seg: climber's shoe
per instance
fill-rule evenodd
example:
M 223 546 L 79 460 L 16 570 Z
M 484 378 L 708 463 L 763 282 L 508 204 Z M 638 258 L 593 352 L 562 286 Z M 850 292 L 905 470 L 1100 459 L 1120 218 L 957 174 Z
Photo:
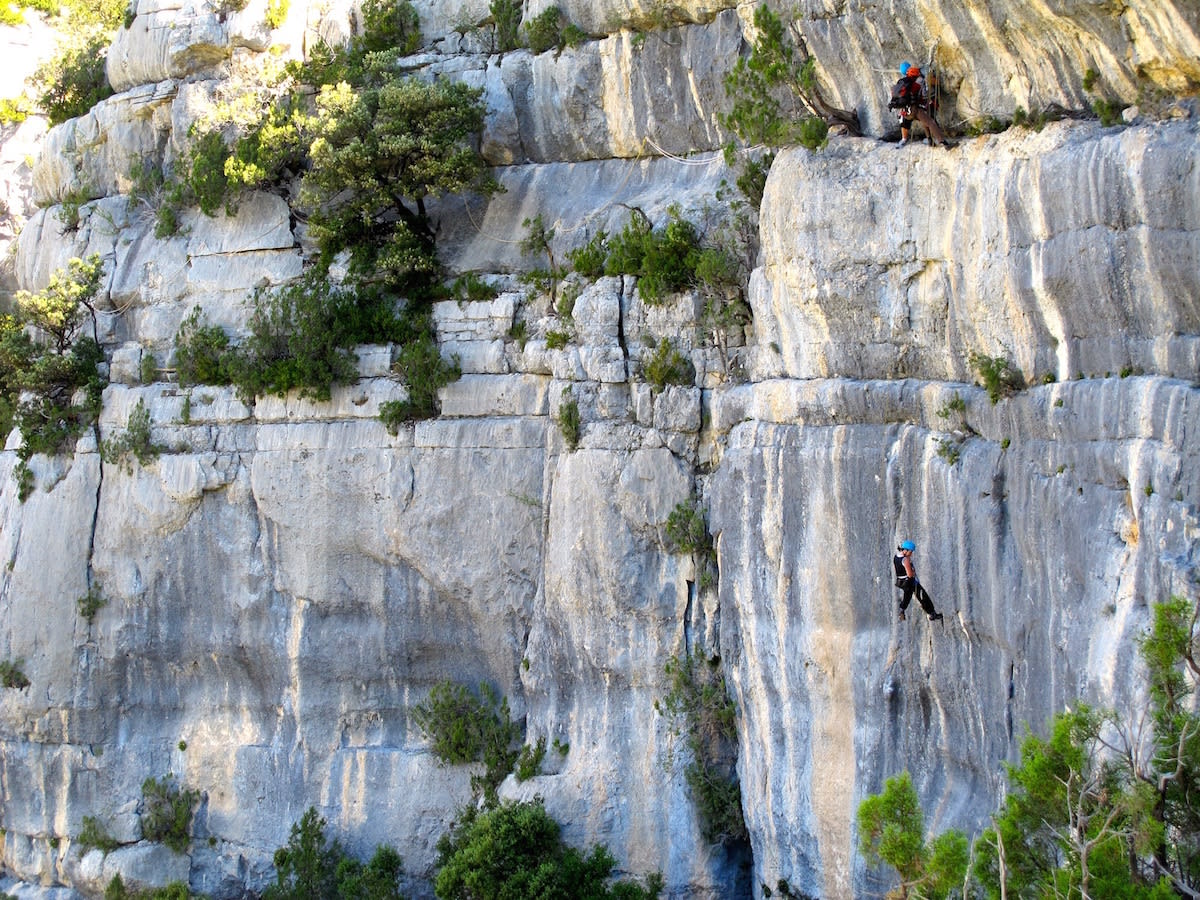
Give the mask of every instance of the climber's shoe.
M 939 621 L 943 620 L 943 614 L 939 613 L 936 613 L 928 617 L 931 622 Z

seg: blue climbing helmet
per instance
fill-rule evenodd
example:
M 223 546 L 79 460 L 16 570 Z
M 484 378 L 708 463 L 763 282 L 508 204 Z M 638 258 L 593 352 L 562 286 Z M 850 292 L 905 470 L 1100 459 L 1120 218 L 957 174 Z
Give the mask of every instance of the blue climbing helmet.
M 902 61 L 899 67 L 899 73 L 901 77 L 905 76 L 911 67 L 911 63 L 907 61 Z
M 912 551 L 916 550 L 915 543 L 910 540 L 905 540 L 899 545 L 901 550 Z

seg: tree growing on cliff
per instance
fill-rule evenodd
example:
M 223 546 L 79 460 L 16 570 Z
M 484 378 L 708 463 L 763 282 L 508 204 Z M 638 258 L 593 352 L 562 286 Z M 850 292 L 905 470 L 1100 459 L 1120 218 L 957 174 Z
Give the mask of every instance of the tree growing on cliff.
M 16 296 L 17 315 L 0 317 L 0 417 L 5 418 L 5 435 L 14 424 L 21 431 L 22 443 L 17 452 L 19 462 L 13 471 L 20 484 L 20 499 L 25 500 L 34 483 L 28 462 L 36 453 L 58 454 L 96 420 L 105 383 L 97 367 L 104 357 L 96 340 L 94 302 L 101 289 L 103 267 L 100 257 L 94 254 L 87 259 L 72 259 L 65 270 L 55 271 L 46 288 L 39 292 L 20 291 Z M 90 320 L 94 336 L 86 337 L 81 334 Z
M 968 841 L 963 833 L 950 830 L 929 841 L 925 837 L 923 813 L 909 773 L 904 772 L 886 780 L 883 792 L 866 798 L 860 805 L 857 814 L 860 849 L 869 863 L 875 865 L 883 863 L 895 869 L 900 879 L 897 896 L 914 900 L 939 900 L 948 896 L 956 888 L 961 889 L 968 864 Z
M 510 897 L 526 900 L 550 900 L 569 897 L 596 900 L 654 900 L 661 890 L 662 880 L 658 874 L 649 876 L 644 887 L 632 881 L 608 882 L 616 861 L 603 845 L 596 845 L 586 854 L 562 841 L 559 825 L 548 814 L 541 801 L 506 803 L 482 812 L 472 806 L 463 811 L 452 829 L 439 840 L 434 890 L 440 900 L 503 900 Z
M 1019 764 L 1008 767 L 1009 790 L 1000 809 L 974 843 L 969 881 L 959 874 L 959 886 L 990 898 L 1043 897 L 1118 900 L 1154 900 L 1200 896 L 1200 717 L 1190 700 L 1200 679 L 1198 657 L 1200 602 L 1175 598 L 1154 608 L 1152 627 L 1140 642 L 1150 701 L 1150 710 L 1124 715 L 1080 706 L 1055 716 L 1046 738 L 1030 735 L 1021 745 Z M 920 807 L 907 775 L 889 780 L 884 794 L 866 798 L 859 809 L 860 840 L 867 859 L 892 865 L 900 875 L 902 897 L 945 896 L 925 893 L 928 850 L 921 837 Z

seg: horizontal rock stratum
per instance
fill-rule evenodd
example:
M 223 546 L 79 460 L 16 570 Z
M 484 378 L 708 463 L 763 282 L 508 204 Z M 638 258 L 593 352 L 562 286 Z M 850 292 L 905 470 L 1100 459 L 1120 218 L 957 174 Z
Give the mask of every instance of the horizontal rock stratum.
M 0 821 L 4 871 L 26 882 L 98 896 L 117 872 L 132 886 L 179 880 L 219 900 L 263 889 L 290 826 L 312 805 L 351 852 L 396 845 L 414 896 L 429 896 L 436 841 L 471 795 L 469 770 L 438 764 L 411 713 L 437 681 L 488 682 L 506 696 L 529 741 L 560 742 L 536 778 L 502 784 L 502 797 L 541 798 L 573 844 L 606 843 L 624 875 L 662 871 L 668 897 L 751 897 L 782 880 L 811 897 L 882 895 L 890 885 L 857 854 L 856 806 L 899 770 L 911 771 L 931 827 L 979 828 L 994 808 L 1023 735 L 1078 700 L 1130 709 L 1141 703 L 1135 643 L 1154 603 L 1195 588 L 1200 527 L 1200 129 L 1196 109 L 1199 12 L 1192 3 L 1100 4 L 934 3 L 912 8 L 802 4 L 794 18 L 830 103 L 856 111 L 870 136 L 892 127 L 885 96 L 897 59 L 935 56 L 944 72 L 947 123 L 1054 105 L 1083 110 L 1089 68 L 1112 95 L 1158 111 L 1113 128 L 1079 117 L 962 140 L 950 151 L 835 135 L 823 149 L 783 148 L 769 170 L 747 296 L 754 318 L 729 372 L 706 331 L 694 292 L 648 306 L 632 277 L 574 278 L 573 341 L 556 350 L 546 335 L 560 320 L 513 277 L 533 264 L 520 248 L 524 219 L 543 214 L 559 257 L 640 209 L 660 225 L 674 204 L 695 221 L 718 220 L 726 185 L 723 76 L 745 44 L 753 9 L 684 4 L 663 22 L 641 4 L 562 3 L 591 39 L 560 54 L 492 53 L 487 3 L 419 4 L 427 45 L 406 64 L 483 86 L 489 111 L 482 147 L 506 191 L 488 200 L 443 198 L 436 206 L 443 261 L 455 272 L 481 271 L 503 289 L 490 303 L 439 303 L 434 314 L 443 355 L 459 357 L 464 377 L 442 390 L 442 416 L 388 433 L 379 404 L 404 397 L 389 345 L 359 348 L 359 378 L 322 403 L 292 395 L 245 402 L 232 389 L 140 381 L 144 356 L 168 369 L 178 324 L 197 306 L 235 337 L 245 333 L 251 292 L 297 278 L 313 248 L 284 197 L 259 193 L 215 219 L 190 211 L 178 236 L 156 239 L 151 215 L 128 202 L 130 161 L 176 162 L 204 105 L 271 53 L 298 58 L 317 36 L 342 38 L 353 29 L 350 5 L 293 3 L 280 30 L 265 28 L 261 3 L 223 17 L 205 4 L 142 3 L 108 54 L 117 95 L 52 130 L 9 205 L 28 214 L 11 268 L 20 287 L 39 290 L 69 258 L 97 251 L 106 263 L 97 327 L 110 366 L 99 436 L 120 434 L 140 400 L 149 411 L 158 458 L 126 469 L 102 461 L 92 434 L 63 458 L 33 458 L 37 490 L 19 503 L 14 434 L 0 460 L 0 659 L 21 659 L 30 687 L 0 690 Z M 686 743 L 657 704 L 671 688 L 663 664 L 686 651 L 718 660 L 737 708 L 738 764 L 749 849 L 734 854 L 705 843 L 685 775 Z M 138 809 L 144 779 L 169 774 L 202 794 L 187 854 L 142 840 Z M 897 622 L 889 557 L 903 538 L 917 542 L 919 570 L 945 620 Z M 716 548 L 715 583 L 665 538 L 670 513 L 698 495 Z M 695 383 L 653 390 L 644 369 L 652 345 L 672 338 L 696 368 Z M 1025 386 L 995 403 L 976 382 L 972 354 L 1010 360 Z M 105 820 L 121 848 L 82 854 L 77 840 L 85 815 Z M 557 418 L 570 399 L 582 413 L 581 442 L 570 450 Z M 59 203 L 86 187 L 77 230 L 62 228 Z M 89 623 L 76 603 L 95 584 L 108 600 Z

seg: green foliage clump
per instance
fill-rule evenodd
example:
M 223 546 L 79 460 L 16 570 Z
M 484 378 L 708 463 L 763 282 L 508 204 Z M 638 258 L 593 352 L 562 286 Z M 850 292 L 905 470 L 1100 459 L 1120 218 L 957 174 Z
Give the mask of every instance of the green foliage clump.
M 113 90 L 107 79 L 105 65 L 107 51 L 111 38 L 110 31 L 100 26 L 83 30 L 61 45 L 56 54 L 38 67 L 31 79 L 39 108 L 54 125 L 85 114 L 100 101 L 112 95 Z
M 497 786 L 513 768 L 519 753 L 513 746 L 520 736 L 519 726 L 511 721 L 507 699 L 500 697 L 488 684 L 480 684 L 478 697 L 465 685 L 443 680 L 435 685 L 427 699 L 413 709 L 413 719 L 432 745 L 432 752 L 443 763 L 454 765 L 484 763 L 484 773 L 472 777 L 472 788 L 482 794 L 486 802 L 495 804 Z
M 202 310 L 197 305 L 182 322 L 174 338 L 176 372 L 179 384 L 186 387 L 199 384 L 216 385 L 231 384 L 233 374 L 229 371 L 230 359 L 230 344 L 228 335 L 218 326 L 206 323 Z
M 731 103 L 730 112 L 721 116 L 721 124 L 747 143 L 777 147 L 796 141 L 811 150 L 817 150 L 826 145 L 830 120 L 840 122 L 853 134 L 860 133 L 857 117 L 853 112 L 835 109 L 826 103 L 817 85 L 815 61 L 803 48 L 795 45 L 785 24 L 765 3 L 756 8 L 754 16 L 755 35 L 749 56 L 740 57 L 724 79 L 725 92 Z M 769 168 L 771 158 L 767 157 L 765 167 Z
M 291 828 L 287 846 L 277 849 L 274 855 L 276 879 L 263 893 L 264 900 L 404 900 L 399 885 L 403 870 L 401 857 L 391 846 L 379 845 L 366 865 L 345 852 L 337 840 L 329 841 L 325 835 L 326 821 L 311 806 Z
M 568 251 L 567 256 L 574 271 L 588 278 L 598 278 L 604 274 L 605 266 L 609 253 L 607 245 L 607 232 L 601 229 L 584 245 Z
M 287 18 L 290 6 L 290 0 L 268 0 L 265 16 L 265 23 L 269 28 L 274 29 L 278 28 L 283 25 Z
M 434 892 L 440 900 L 504 900 L 508 898 L 545 898 L 570 897 L 623 900 L 655 900 L 662 889 L 661 875 L 650 876 L 645 887 L 630 881 L 609 883 L 615 860 L 603 845 L 597 845 L 586 855 L 562 842 L 559 825 L 548 815 L 540 799 L 532 802 L 506 803 L 483 812 L 473 807 L 464 810 L 453 827 L 438 843 L 438 858 L 435 864 Z
M 405 0 L 366 0 L 362 5 L 363 23 L 362 33 L 351 47 L 351 56 L 379 53 L 397 52 L 401 55 L 407 55 L 415 52 L 420 48 L 422 40 L 418 13 L 413 5 Z
M 545 737 L 540 737 L 534 746 L 526 744 L 522 747 L 515 764 L 514 774 L 518 782 L 524 782 L 539 774 L 541 765 L 546 753 L 546 744 Z
M 635 275 L 639 277 L 638 288 L 643 300 L 652 305 L 666 300 L 666 295 L 689 287 L 693 281 L 697 256 L 700 249 L 699 235 L 694 225 L 681 217 L 678 209 L 671 209 L 667 225 L 659 232 L 654 231 L 648 218 L 639 211 L 634 211 L 622 232 L 611 237 L 607 242 L 608 252 L 604 270 L 606 275 Z
M 190 900 L 193 896 L 185 883 L 178 881 L 172 882 L 163 887 L 141 890 L 133 890 L 126 887 L 119 873 L 114 875 L 105 889 L 104 900 Z
M 729 697 L 718 657 L 707 664 L 699 664 L 692 655 L 682 658 L 672 658 L 664 667 L 672 685 L 667 695 L 654 705 L 660 713 L 673 719 L 686 736 L 692 754 L 685 775 L 697 807 L 702 833 L 706 840 L 728 846 L 748 841 L 736 771 L 737 742 L 736 707 Z
M 536 217 L 523 219 L 522 226 L 527 229 L 527 234 L 521 243 L 522 253 L 527 256 L 545 256 L 548 262 L 548 269 L 535 269 L 525 277 L 540 290 L 549 291 L 552 305 L 557 302 L 557 284 L 563 273 L 556 260 L 551 243 L 556 235 L 554 229 L 547 227 L 540 213 Z
M 33 111 L 28 99 L 23 95 L 15 98 L 0 98 L 0 125 L 17 124 L 24 121 Z
M 457 277 L 450 287 L 450 291 L 453 298 L 460 301 L 473 302 L 486 302 L 494 299 L 499 294 L 496 287 L 482 280 L 476 272 L 469 272 Z
M 713 542 L 708 530 L 702 505 L 698 497 L 694 496 L 678 503 L 669 515 L 665 526 L 666 547 L 670 552 L 699 554 L 706 557 L 713 553 Z
M 1019 370 L 1005 357 L 988 355 L 972 351 L 969 357 L 969 363 L 979 376 L 983 385 L 993 405 L 997 403 L 1001 398 L 1009 396 L 1024 386 L 1023 378 Z
M 102 441 L 99 448 L 101 458 L 104 462 L 118 466 L 128 474 L 132 473 L 131 457 L 137 461 L 139 465 L 144 466 L 157 457 L 163 449 L 152 442 L 150 414 L 143 400 L 139 398 L 127 421 L 126 428 L 119 434 Z
M 4 688 L 23 689 L 28 688 L 31 682 L 23 672 L 24 659 L 18 659 L 14 661 L 8 660 L 0 660 L 0 683 Z
M 691 363 L 665 336 L 660 341 L 656 349 L 643 364 L 645 378 L 650 384 L 654 393 L 661 393 L 667 385 L 693 385 L 695 378 L 694 368 Z
M 81 830 L 76 840 L 84 851 L 97 848 L 106 854 L 118 848 L 120 844 L 111 834 L 103 823 L 97 818 L 86 814 L 82 820 Z
M 380 418 L 394 434 L 400 423 L 436 416 L 439 410 L 438 393 L 441 388 L 461 377 L 461 369 L 457 358 L 448 361 L 443 358 L 435 341 L 427 332 L 406 343 L 393 365 L 393 369 L 404 381 L 408 388 L 409 398 L 403 401 L 388 401 L 380 405 Z
M 20 291 L 15 296 L 17 315 L 0 317 L 0 417 L 6 420 L 5 434 L 14 425 L 21 430 L 22 440 L 14 473 L 20 484 L 19 497 L 24 500 L 33 487 L 33 477 L 27 462 L 37 453 L 53 455 L 65 450 L 98 416 L 104 381 L 97 368 L 104 358 L 96 339 L 79 336 L 89 316 L 94 325 L 94 302 L 100 290 L 103 267 L 98 253 L 85 260 L 71 259 L 66 269 L 54 272 L 46 288 L 36 293 Z M 31 337 L 25 326 L 33 326 L 39 338 Z M 82 400 L 75 396 L 82 389 Z
M 564 330 L 549 330 L 546 334 L 546 345 L 548 349 L 555 350 L 560 350 L 565 348 L 571 339 L 571 332 Z
M 517 49 L 520 45 L 520 26 L 522 14 L 522 4 L 517 0 L 491 0 L 489 9 L 495 28 L 495 48 L 498 52 L 503 53 Z
M 568 46 L 576 46 L 586 39 L 586 33 L 572 23 L 566 21 L 560 8 L 556 5 L 547 8 L 524 25 L 527 46 L 534 55 L 556 48 L 560 52 Z
M 158 779 L 151 777 L 143 781 L 141 821 L 143 837 L 148 840 L 162 843 L 177 853 L 185 852 L 190 842 L 190 833 L 193 811 L 200 798 L 199 791 L 191 789 L 184 790 L 169 777 Z
M 94 620 L 95 616 L 108 602 L 101 589 L 100 585 L 94 584 L 89 587 L 88 592 L 77 599 L 77 608 L 80 614 L 90 625 Z
M 1101 125 L 1108 128 L 1121 122 L 1121 115 L 1125 107 L 1120 101 L 1101 97 L 1094 100 L 1092 104 L 1092 110 L 1100 121 Z
M 883 793 L 866 797 L 859 807 L 857 814 L 860 849 L 870 865 L 886 864 L 895 869 L 900 878 L 902 895 L 917 898 L 946 898 L 955 887 L 961 889 L 968 865 L 968 841 L 961 832 L 947 831 L 928 844 L 925 839 L 923 814 L 909 774 L 904 772 L 886 781 Z
M 578 404 L 574 398 L 570 387 L 564 387 L 558 413 L 558 423 L 560 431 L 568 448 L 572 453 L 578 447 L 582 432 L 582 420 Z
M 987 134 L 1001 133 L 1009 128 L 1009 122 L 992 115 L 986 115 L 968 121 L 965 126 L 965 133 L 973 138 Z

